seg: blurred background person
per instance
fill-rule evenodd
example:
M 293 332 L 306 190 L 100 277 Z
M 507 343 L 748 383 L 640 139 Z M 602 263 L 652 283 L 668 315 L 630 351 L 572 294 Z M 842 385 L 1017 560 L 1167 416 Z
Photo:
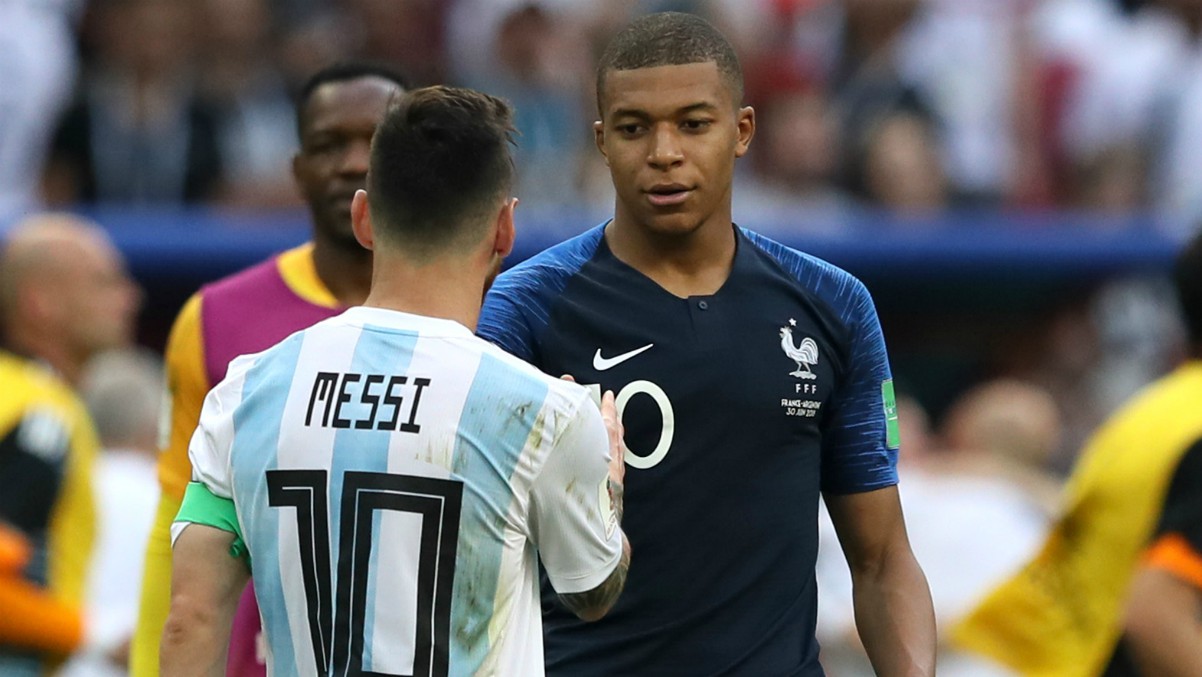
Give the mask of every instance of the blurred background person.
M 1184 677 L 1202 674 L 1202 523 L 1202 440 L 1198 440 L 1186 453 L 1175 471 L 1165 498 L 1156 534 L 1133 579 L 1125 610 L 1122 638 L 1104 677 L 1137 677 L 1141 676 Z
M 43 181 L 45 198 L 50 204 L 103 203 L 179 205 L 218 197 L 224 178 L 218 125 L 215 113 L 197 94 L 193 69 L 195 4 L 184 0 L 112 0 L 97 4 L 92 25 L 96 59 L 83 78 L 76 101 L 67 111 L 56 129 Z
M 296 137 L 292 124 L 292 101 L 286 80 L 275 64 L 275 39 L 271 7 L 267 0 L 205 0 L 196 6 L 199 38 L 196 58 L 199 96 L 214 114 L 223 177 L 221 193 L 216 196 L 222 203 L 250 207 L 297 206 L 301 201 L 287 170 L 288 162 L 296 148 Z
M 918 402 L 909 397 L 899 398 L 898 412 L 902 441 L 899 469 L 899 488 L 916 557 L 930 576 L 931 593 L 940 635 L 939 675 L 977 677 L 1011 674 L 992 662 L 957 651 L 949 645 L 948 631 L 996 585 L 1034 555 L 1049 526 L 1048 494 L 1055 483 L 1047 469 L 1047 459 L 1059 444 L 1059 416 L 1055 402 L 1044 390 L 1018 381 L 1000 380 L 986 383 L 965 392 L 949 411 L 937 436 L 929 428 L 929 418 Z M 873 675 L 871 667 L 856 637 L 850 608 L 851 586 L 833 530 L 824 519 L 820 549 L 820 621 L 823 663 L 832 675 Z
M 1084 448 L 1068 482 L 1061 513 L 1037 555 L 1017 574 L 1000 585 L 954 631 L 957 645 L 1027 674 L 1098 675 L 1105 668 L 1121 631 L 1122 606 L 1141 551 L 1151 536 L 1172 471 L 1188 447 L 1202 432 L 1202 264 L 1202 236 L 1196 237 L 1181 251 L 1173 276 L 1191 344 L 1188 357 L 1177 369 L 1136 394 L 1102 426 Z
M 0 5 L 0 86 L 0 160 L 0 234 L 22 214 L 35 209 L 40 202 L 38 181 L 47 152 L 53 127 L 51 121 L 56 120 L 69 103 L 76 72 L 78 68 L 74 30 L 83 0 L 61 0 L 54 2 L 6 2 Z
M 74 657 L 61 674 L 65 677 L 115 677 L 128 674 L 129 647 L 135 625 L 142 577 L 143 555 L 158 500 L 158 487 L 155 467 L 163 378 L 161 362 L 157 356 L 141 349 L 106 352 L 89 363 L 80 390 L 98 433 L 101 449 L 94 474 L 94 489 L 97 500 L 97 538 L 85 610 L 87 626 L 92 629 L 89 651 Z
M 87 221 L 67 215 L 32 215 L 13 229 L 0 254 L 0 314 L 5 352 L 0 352 L 0 453 L 0 522 L 16 530 L 29 546 L 29 555 L 19 565 L 23 579 L 32 586 L 45 586 L 59 602 L 75 609 L 82 609 L 97 528 L 93 483 L 97 449 L 95 431 L 85 409 L 74 392 L 89 360 L 100 352 L 129 344 L 139 301 L 138 291 L 127 275 L 120 255 L 100 228 Z M 0 650 L 0 675 L 39 675 L 47 666 L 44 655 L 4 645 Z M 65 629 L 58 623 L 38 631 L 48 637 L 58 636 Z

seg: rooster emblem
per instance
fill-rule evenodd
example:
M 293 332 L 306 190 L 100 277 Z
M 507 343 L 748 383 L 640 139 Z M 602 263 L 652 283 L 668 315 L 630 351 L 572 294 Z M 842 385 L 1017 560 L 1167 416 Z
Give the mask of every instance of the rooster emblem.
M 796 324 L 795 319 L 789 319 L 789 326 L 780 328 L 781 346 L 785 354 L 797 364 L 797 370 L 790 373 L 791 376 L 807 380 L 816 379 L 817 375 L 810 370 L 810 366 L 818 363 L 819 357 L 817 344 L 812 338 L 806 337 L 801 340 L 800 344 L 794 345 L 792 329 Z

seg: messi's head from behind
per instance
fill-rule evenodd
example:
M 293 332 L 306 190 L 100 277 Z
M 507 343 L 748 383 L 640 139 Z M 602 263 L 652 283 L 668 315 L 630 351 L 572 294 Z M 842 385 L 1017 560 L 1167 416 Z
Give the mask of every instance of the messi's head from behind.
M 515 171 L 511 153 L 514 132 L 512 107 L 496 97 L 468 89 L 435 85 L 401 95 L 393 99 L 373 138 L 367 184 L 366 205 L 355 208 L 369 211 L 376 252 L 386 249 L 417 266 L 447 256 L 469 256 L 487 246 L 492 247 L 499 231 L 507 230 L 511 245 L 513 201 L 510 197 Z

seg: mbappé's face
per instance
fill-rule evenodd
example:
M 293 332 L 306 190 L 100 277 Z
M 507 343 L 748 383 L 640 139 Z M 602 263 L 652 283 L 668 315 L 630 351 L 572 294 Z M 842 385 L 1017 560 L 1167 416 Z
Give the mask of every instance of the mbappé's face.
M 729 82 L 722 75 L 715 62 L 608 71 L 601 95 L 602 119 L 595 124 L 596 141 L 610 169 L 617 197 L 617 215 L 661 235 L 692 233 L 715 216 L 729 221 L 731 188 L 735 159 L 745 154 L 754 131 L 754 112 L 749 108 L 738 108 Z
M 293 164 L 294 174 L 300 189 L 311 210 L 315 227 L 321 235 L 335 242 L 358 247 L 351 228 L 350 204 L 356 191 L 365 187 L 372 138 L 376 127 L 383 118 L 390 98 L 401 90 L 396 84 L 386 79 L 372 76 L 323 84 L 315 90 L 304 108 L 301 129 L 301 145 Z

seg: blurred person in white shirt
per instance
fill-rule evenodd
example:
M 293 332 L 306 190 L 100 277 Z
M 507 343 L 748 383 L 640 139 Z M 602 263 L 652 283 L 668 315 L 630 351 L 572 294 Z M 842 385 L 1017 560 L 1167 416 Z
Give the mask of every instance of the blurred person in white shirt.
M 74 23 L 82 6 L 82 0 L 13 0 L 0 3 L 0 99 L 0 233 L 22 215 L 39 207 L 38 182 L 56 120 L 70 100 L 77 67 L 74 32 Z
M 90 650 L 71 659 L 61 677 L 116 677 L 128 674 L 128 651 L 137 613 L 145 546 L 159 497 L 155 466 L 163 377 L 161 361 L 152 353 L 130 350 L 103 354 L 92 361 L 84 376 L 82 392 L 97 429 L 103 449 L 94 473 L 99 537 L 90 575 L 86 614 L 88 625 L 97 631 Z

